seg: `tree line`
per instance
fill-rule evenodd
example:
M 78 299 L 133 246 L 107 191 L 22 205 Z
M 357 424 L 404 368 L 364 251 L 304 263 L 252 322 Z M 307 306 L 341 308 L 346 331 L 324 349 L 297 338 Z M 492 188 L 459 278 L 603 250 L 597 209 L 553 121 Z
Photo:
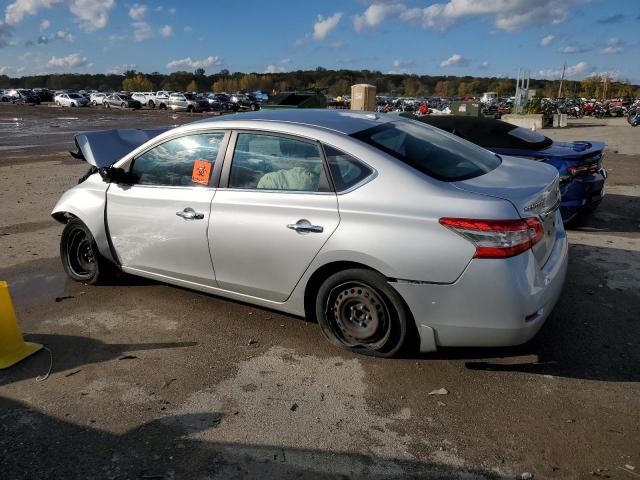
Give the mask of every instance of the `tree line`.
M 11 78 L 5 75 L 0 75 L 0 88 L 48 88 L 55 91 L 60 89 L 114 91 L 144 91 L 167 90 L 173 91 L 222 92 L 253 91 L 260 90 L 271 94 L 284 91 L 308 89 L 325 89 L 333 96 L 349 94 L 351 84 L 364 83 L 376 85 L 378 95 L 427 97 L 431 96 L 448 97 L 478 95 L 487 91 L 494 91 L 500 96 L 511 96 L 515 94 L 516 80 L 511 78 L 460 76 L 440 76 L 405 74 L 385 74 L 379 71 L 359 70 L 329 70 L 319 66 L 314 70 L 304 70 L 278 73 L 246 73 L 224 70 L 208 76 L 202 68 L 193 72 L 181 71 L 165 74 L 154 72 L 147 74 L 131 70 L 120 74 L 61 74 L 39 75 Z M 640 86 L 623 81 L 614 81 L 610 78 L 596 75 L 580 81 L 563 81 L 562 96 L 579 96 L 589 98 L 640 97 Z M 557 97 L 560 81 L 532 79 L 529 87 L 536 90 L 538 96 Z

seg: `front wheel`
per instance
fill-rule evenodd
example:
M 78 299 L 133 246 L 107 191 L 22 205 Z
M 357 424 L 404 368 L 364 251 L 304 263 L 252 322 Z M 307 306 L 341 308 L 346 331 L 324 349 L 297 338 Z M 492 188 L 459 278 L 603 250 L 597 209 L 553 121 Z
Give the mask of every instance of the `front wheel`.
M 148 105 L 148 106 L 150 109 L 154 109 L 155 107 L 155 103 L 151 100 L 149 100 Z
M 122 109 L 123 109 L 127 108 L 127 104 L 124 102 L 122 103 L 120 104 L 122 105 L 120 105 Z
M 410 316 L 400 296 L 388 283 L 385 277 L 375 271 L 362 269 L 349 269 L 332 274 L 321 286 L 316 297 L 316 315 L 324 335 L 334 344 L 358 353 L 382 357 L 392 357 L 400 351 L 405 343 Z
M 96 284 L 102 282 L 113 269 L 112 265 L 105 259 L 101 255 L 98 250 L 97 245 L 93 236 L 88 228 L 80 219 L 74 218 L 66 224 L 61 237 L 60 250 L 60 255 L 63 267 L 68 276 L 74 280 L 90 284 Z

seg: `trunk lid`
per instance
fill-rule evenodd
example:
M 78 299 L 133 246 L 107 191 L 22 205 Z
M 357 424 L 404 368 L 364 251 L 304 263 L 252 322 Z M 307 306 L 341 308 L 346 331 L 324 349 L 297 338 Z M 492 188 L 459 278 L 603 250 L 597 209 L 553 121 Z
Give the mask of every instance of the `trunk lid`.
M 556 234 L 556 213 L 560 203 L 558 172 L 554 167 L 525 159 L 503 156 L 500 166 L 488 173 L 474 178 L 451 183 L 458 189 L 474 193 L 503 199 L 509 201 L 516 209 L 522 218 L 535 217 L 542 222 L 545 234 L 543 239 L 533 247 L 533 252 L 541 269 L 552 252 Z
M 163 128 L 159 129 L 117 129 L 101 131 L 79 133 L 75 136 L 76 152 L 70 152 L 73 157 L 85 161 L 94 166 L 100 168 L 110 166 L 138 147 L 155 137 L 168 130 L 168 128 Z

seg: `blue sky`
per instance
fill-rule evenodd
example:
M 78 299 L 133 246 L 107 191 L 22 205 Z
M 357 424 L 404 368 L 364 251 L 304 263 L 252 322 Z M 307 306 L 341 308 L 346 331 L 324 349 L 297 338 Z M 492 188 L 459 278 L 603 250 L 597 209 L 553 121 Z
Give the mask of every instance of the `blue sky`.
M 0 5 L 0 74 L 19 76 L 40 73 L 66 72 L 119 73 L 132 68 L 142 72 L 204 69 L 210 74 L 225 68 L 232 71 L 255 72 L 272 72 L 314 68 L 320 66 L 333 69 L 346 68 L 437 75 L 515 76 L 519 66 L 530 69 L 534 78 L 558 78 L 566 61 L 568 77 L 578 79 L 593 73 L 607 72 L 619 79 L 640 83 L 640 0 L 391 0 L 379 1 L 351 0 L 333 1 L 247 0 L 243 1 L 167 0 L 130 2 L 116 0 L 1 0 Z

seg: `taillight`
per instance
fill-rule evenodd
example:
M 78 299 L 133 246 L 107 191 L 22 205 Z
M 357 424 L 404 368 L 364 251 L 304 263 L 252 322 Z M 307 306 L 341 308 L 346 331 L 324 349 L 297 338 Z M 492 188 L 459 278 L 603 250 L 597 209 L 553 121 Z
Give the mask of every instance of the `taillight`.
M 590 163 L 577 166 L 568 167 L 568 171 L 571 175 L 576 176 L 590 174 L 597 173 L 600 167 L 599 167 L 598 163 Z
M 493 220 L 457 218 L 440 218 L 439 223 L 452 230 L 472 242 L 476 247 L 474 258 L 505 258 L 514 256 L 531 248 L 543 238 L 544 230 L 540 221 L 536 218 L 529 218 L 517 220 Z

